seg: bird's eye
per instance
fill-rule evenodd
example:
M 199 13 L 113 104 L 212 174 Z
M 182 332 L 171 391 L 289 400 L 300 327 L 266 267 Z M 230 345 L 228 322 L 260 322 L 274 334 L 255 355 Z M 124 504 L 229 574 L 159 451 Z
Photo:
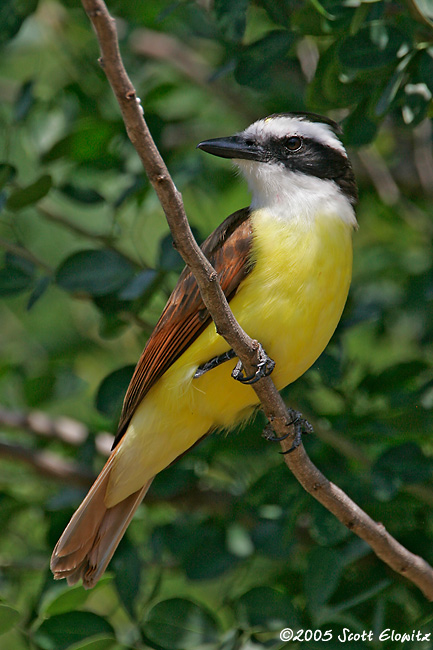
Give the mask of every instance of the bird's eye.
M 301 147 L 302 145 L 302 141 L 300 137 L 296 136 L 292 136 L 286 140 L 285 146 L 290 152 L 294 152 L 298 151 Z

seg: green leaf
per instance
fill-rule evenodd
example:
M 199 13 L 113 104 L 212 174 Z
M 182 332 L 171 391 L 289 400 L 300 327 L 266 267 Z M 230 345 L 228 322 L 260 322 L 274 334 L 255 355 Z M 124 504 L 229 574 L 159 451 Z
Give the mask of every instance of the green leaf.
M 349 529 L 336 519 L 334 515 L 317 502 L 315 501 L 311 504 L 310 514 L 312 521 L 310 531 L 311 536 L 316 542 L 322 546 L 330 546 L 341 542 L 349 537 L 350 533 Z
M 21 614 L 15 609 L 4 604 L 0 604 L 0 635 L 5 633 L 12 629 L 18 622 L 21 618 Z
M 280 518 L 274 520 L 265 518 L 259 520 L 251 532 L 251 537 L 257 551 L 266 556 L 283 560 L 289 558 L 293 551 L 293 544 L 288 540 L 287 529 L 287 523 L 284 519 Z
M 411 4 L 415 12 L 421 20 L 425 20 L 433 28 L 433 4 L 431 0 L 411 0 Z
M 261 4 L 271 19 L 274 23 L 283 26 L 288 27 L 294 14 L 294 7 L 291 3 L 284 0 L 261 0 Z
M 108 249 L 106 250 L 87 250 L 76 253 L 67 258 L 57 270 L 56 279 L 57 284 L 67 291 L 74 293 L 81 292 L 95 296 L 103 296 L 119 290 L 134 276 L 134 269 L 128 260 L 118 253 Z
M 433 47 L 429 47 L 421 53 L 419 64 L 419 71 L 421 79 L 427 86 L 433 95 Z
M 107 146 L 114 133 L 114 129 L 109 123 L 92 119 L 83 119 L 76 127 L 75 131 L 69 134 L 60 140 L 49 150 L 42 157 L 42 162 L 47 163 L 65 157 L 80 163 L 90 162 L 95 163 L 97 156 L 101 158 L 105 158 L 108 164 L 112 164 L 113 158 L 107 150 Z
M 362 101 L 366 94 L 369 95 L 370 91 L 369 85 L 358 80 L 348 79 L 347 75 L 343 75 L 344 70 L 338 56 L 338 51 L 336 45 L 331 45 L 326 51 L 321 54 L 314 78 L 307 88 L 307 104 L 310 109 L 322 112 L 324 109 L 344 107 Z
M 133 197 L 143 196 L 145 192 L 143 190 L 147 189 L 148 185 L 144 176 L 145 175 L 137 175 L 131 184 L 123 190 L 115 201 L 114 206 L 116 209 L 121 206 L 124 202 L 132 196 Z M 153 130 L 152 132 L 155 139 L 155 134 Z
M 288 626 L 295 627 L 299 626 L 299 620 L 290 597 L 286 594 L 269 587 L 268 586 L 254 588 L 242 595 L 237 602 L 238 617 L 244 627 L 254 629 L 259 628 L 269 631 L 280 630 Z
M 26 117 L 35 101 L 33 92 L 34 84 L 34 80 L 29 80 L 22 85 L 19 92 L 15 103 L 14 112 L 14 118 L 16 122 L 23 121 Z
M 171 465 L 162 472 L 156 475 L 152 484 L 152 493 L 162 500 L 169 500 L 178 495 L 184 493 L 195 485 L 196 481 L 196 477 L 195 473 L 192 469 L 184 467 L 181 463 L 176 463 Z
M 359 385 L 360 388 L 368 390 L 371 393 L 384 393 L 391 394 L 391 392 L 405 387 L 416 379 L 416 377 L 428 369 L 429 365 L 424 360 L 416 360 L 412 361 L 397 363 L 385 369 L 377 375 L 367 375 Z
M 135 603 L 140 591 L 141 569 L 141 560 L 139 555 L 135 546 L 129 542 L 126 536 L 122 541 L 114 556 L 111 565 L 114 572 L 114 583 L 120 598 L 126 609 L 133 618 L 135 615 Z
M 99 386 L 96 397 L 96 408 L 100 413 L 114 419 L 118 414 L 119 416 L 125 394 L 135 368 L 135 365 L 128 365 L 114 371 L 104 378 Z
M 50 175 L 44 173 L 38 180 L 24 188 L 20 188 L 11 193 L 6 203 L 7 208 L 12 211 L 16 211 L 35 203 L 48 194 L 52 186 L 52 179 Z
M 79 609 L 86 601 L 90 592 L 85 590 L 81 585 L 70 587 L 65 585 L 60 588 L 56 587 L 51 590 L 45 595 L 39 614 L 45 617 L 49 617 L 62 614 Z
M 375 110 L 376 115 L 382 116 L 388 111 L 398 92 L 403 82 L 407 75 L 406 69 L 412 58 L 411 54 L 402 60 L 396 68 L 394 73 L 382 93 L 377 103 Z
M 339 582 L 343 567 L 342 554 L 335 550 L 327 548 L 316 548 L 311 551 L 309 559 L 307 571 L 305 575 L 305 591 L 310 612 L 318 615 L 320 610 L 328 601 L 334 592 Z
M 103 202 L 105 199 L 100 193 L 95 190 L 91 188 L 79 187 L 81 186 L 69 182 L 64 184 L 58 188 L 61 192 L 70 198 L 80 203 L 89 204 L 95 204 Z
M 0 269 L 0 297 L 7 297 L 17 295 L 29 289 L 33 281 L 33 277 L 26 272 L 20 269 L 11 267 Z
M 24 507 L 23 503 L 8 495 L 4 494 L 0 494 L 0 529 L 4 529 L 4 527 L 8 524 L 15 514 L 19 513 Z
M 284 30 L 274 30 L 261 39 L 246 47 L 240 54 L 234 73 L 237 82 L 242 85 L 250 85 L 256 87 L 266 85 L 269 80 L 269 72 L 279 60 L 287 56 L 289 50 L 295 41 L 295 35 L 291 32 Z
M 238 0 L 234 3 L 233 0 L 215 0 L 214 5 L 214 10 L 217 24 L 220 31 L 227 40 L 234 42 L 241 40 L 244 34 L 246 26 L 246 14 L 248 6 L 248 0 Z
M 25 379 L 23 386 L 24 395 L 26 400 L 26 404 L 30 407 L 36 408 L 41 407 L 43 403 L 49 401 L 53 396 L 56 382 L 56 378 L 53 373 L 48 371 L 46 374 L 33 377 L 29 377 Z
M 419 124 L 427 116 L 427 112 L 431 103 L 432 95 L 426 84 L 422 83 L 416 84 L 406 84 L 404 91 L 404 102 L 402 108 L 402 113 L 405 124 L 411 125 L 413 127 Z
M 18 254 L 7 252 L 5 256 L 5 266 L 8 268 L 20 270 L 30 276 L 33 276 L 35 272 L 35 265 L 33 262 Z
M 215 618 L 203 605 L 199 605 L 189 600 L 178 598 L 173 598 L 157 603 L 149 612 L 144 622 L 143 627 L 145 637 L 165 650 L 191 650 L 205 644 L 216 644 L 219 640 L 219 627 Z
M 327 386 L 336 387 L 343 377 L 343 372 L 341 356 L 335 352 L 329 351 L 327 350 L 320 356 L 315 365 L 321 376 L 324 382 Z
M 376 69 L 395 62 L 397 57 L 397 53 L 405 41 L 405 36 L 397 29 L 391 26 L 387 27 L 383 24 L 374 31 L 371 26 L 367 26 L 357 32 L 355 35 L 346 37 L 341 43 L 339 47 L 339 58 L 341 62 L 346 68 L 358 70 L 369 70 Z
M 14 166 L 7 163 L 0 163 L 0 190 L 8 183 L 12 181 L 16 177 L 17 171 Z
M 79 641 L 79 642 L 68 647 L 68 650 L 108 650 L 116 644 L 116 650 L 121 650 L 121 646 L 118 645 L 115 638 L 111 637 L 107 637 L 104 633 L 103 635 L 96 635 L 93 637 L 84 641 Z
M 365 101 L 361 101 L 355 109 L 343 122 L 344 136 L 344 141 L 346 145 L 356 147 L 364 146 L 370 143 L 375 137 L 379 126 L 368 116 L 368 109 L 369 97 Z
M 320 0 L 310 0 L 311 4 L 320 15 L 328 20 L 332 21 L 335 20 L 335 16 L 327 11 L 323 5 L 318 1 Z
M 305 3 L 300 3 L 288 18 L 288 23 L 300 33 L 306 35 L 323 35 L 324 31 L 329 31 L 328 27 L 328 22 L 316 11 L 314 9 L 310 3 L 303 2 Z
M 202 580 L 215 578 L 226 572 L 238 563 L 239 559 L 227 550 L 225 527 L 213 520 L 207 520 L 205 526 L 202 520 L 198 521 L 191 517 L 187 519 L 180 516 L 178 520 L 159 529 L 158 536 L 170 550 L 174 556 L 180 559 L 189 579 L 194 580 Z
M 169 233 L 160 240 L 157 268 L 167 272 L 174 271 L 178 273 L 184 268 L 185 264 L 181 256 L 174 247 L 173 239 L 170 233 Z M 192 233 L 198 244 L 200 244 L 202 240 L 199 231 L 194 227 L 192 227 Z
M 35 286 L 32 292 L 29 297 L 27 304 L 27 309 L 30 310 L 34 305 L 42 296 L 47 290 L 51 283 L 51 278 L 46 276 L 40 277 L 37 281 Z
M 0 45 L 5 43 L 14 36 L 18 32 L 26 18 L 35 11 L 39 0 L 3 0 L 0 4 L 0 23 L 1 27 L 0 32 Z
M 403 484 L 416 484 L 430 479 L 433 475 L 433 459 L 426 457 L 418 445 L 412 442 L 408 442 L 385 451 L 378 459 L 374 465 L 372 471 L 373 476 L 378 485 L 389 488 L 392 493 L 397 488 Z
M 134 300 L 142 296 L 152 285 L 159 273 L 153 269 L 144 269 L 131 279 L 131 281 L 119 292 L 118 297 L 121 300 Z
M 103 618 L 91 612 L 86 612 L 77 611 L 73 612 L 69 612 L 53 616 L 43 622 L 34 634 L 34 638 L 37 644 L 44 650 L 63 650 L 67 648 L 72 644 L 96 635 L 114 636 L 114 631 L 111 625 Z
M 173 240 L 170 234 L 164 236 L 160 242 L 159 249 L 159 254 L 158 267 L 166 271 L 173 271 L 180 272 L 184 265 L 183 259 L 173 246 Z

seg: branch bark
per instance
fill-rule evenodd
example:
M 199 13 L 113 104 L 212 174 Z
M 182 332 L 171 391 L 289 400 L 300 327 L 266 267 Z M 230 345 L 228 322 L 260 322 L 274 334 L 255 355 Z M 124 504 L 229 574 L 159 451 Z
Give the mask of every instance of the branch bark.
M 176 247 L 195 276 L 203 299 L 215 323 L 218 333 L 224 337 L 250 373 L 257 360 L 258 342 L 250 338 L 240 327 L 234 318 L 218 282 L 216 273 L 199 248 L 192 235 L 184 210 L 181 195 L 175 186 L 149 132 L 134 88 L 123 65 L 119 50 L 115 23 L 102 0 L 81 0 L 95 30 L 102 55 L 100 61 L 120 106 L 128 135 L 140 158 L 164 210 Z M 378 556 L 396 571 L 405 576 L 420 588 L 428 599 L 433 600 L 433 570 L 425 561 L 409 552 L 387 533 L 382 524 L 376 523 L 353 502 L 336 486 L 329 482 L 313 464 L 301 444 L 293 453 L 285 456 L 286 464 L 306 490 L 326 507 L 345 525 L 367 542 Z M 282 399 L 270 378 L 260 379 L 254 386 L 264 411 L 278 436 L 284 435 L 290 426 L 290 417 Z M 285 452 L 291 445 L 291 437 L 280 444 Z

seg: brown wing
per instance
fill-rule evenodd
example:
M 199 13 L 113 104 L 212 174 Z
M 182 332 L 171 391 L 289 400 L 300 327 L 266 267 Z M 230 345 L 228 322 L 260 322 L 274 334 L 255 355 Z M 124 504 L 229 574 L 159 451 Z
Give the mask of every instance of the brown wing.
M 195 279 L 187 267 L 183 271 L 143 351 L 135 370 L 125 397 L 117 434 L 113 447 L 117 445 L 125 432 L 136 409 L 151 387 L 208 325 L 211 318 L 203 302 Z M 216 270 L 222 289 L 228 300 L 233 297 L 242 279 L 248 274 L 252 267 L 250 256 L 252 233 L 249 217 L 250 213 L 249 208 L 245 208 L 232 214 L 206 239 L 201 248 Z

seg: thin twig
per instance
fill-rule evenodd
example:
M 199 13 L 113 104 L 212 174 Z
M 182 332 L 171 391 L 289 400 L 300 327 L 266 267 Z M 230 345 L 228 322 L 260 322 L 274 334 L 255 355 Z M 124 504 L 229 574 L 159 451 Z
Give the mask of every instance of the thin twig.
M 431 147 L 432 135 L 432 127 L 430 119 L 426 119 L 413 130 L 414 146 L 414 160 L 422 188 L 426 195 L 431 198 L 433 195 L 433 155 Z
M 128 134 L 156 191 L 165 213 L 177 248 L 195 276 L 203 299 L 216 325 L 217 330 L 234 350 L 248 371 L 256 360 L 258 343 L 249 338 L 236 322 L 218 283 L 215 271 L 204 256 L 193 238 L 184 210 L 180 194 L 174 184 L 149 132 L 136 97 L 136 93 L 126 73 L 119 52 L 115 23 L 102 0 L 82 0 L 83 5 L 96 31 L 102 55 L 101 63 L 118 101 Z M 393 568 L 416 584 L 429 599 L 433 601 L 433 570 L 428 564 L 405 549 L 387 533 L 382 525 L 374 522 L 338 488 L 327 480 L 312 463 L 301 445 L 292 453 L 285 456 L 286 463 L 305 489 L 336 515 L 338 519 L 371 545 L 376 554 Z M 286 433 L 290 421 L 283 402 L 270 377 L 258 381 L 254 387 L 267 417 L 278 435 Z M 292 443 L 289 438 L 282 445 L 285 451 Z
M 0 247 L 12 254 L 22 258 L 32 263 L 36 266 L 40 268 L 48 274 L 52 276 L 54 272 L 52 268 L 26 248 L 19 244 L 16 244 L 7 240 L 3 238 L 0 238 Z
M 401 194 L 398 186 L 384 161 L 375 148 L 372 147 L 358 151 L 358 156 L 365 168 L 381 200 L 387 205 L 394 206 L 400 198 Z
M 37 207 L 38 211 L 44 218 L 65 228 L 84 238 L 97 241 L 101 243 L 107 248 L 119 254 L 130 262 L 134 267 L 147 268 L 114 245 L 112 237 L 89 230 L 59 214 L 55 212 L 46 204 L 39 204 Z
M 361 150 L 356 153 L 366 171 L 378 194 L 382 201 L 387 205 L 392 206 L 398 209 L 398 213 L 406 222 L 410 227 L 427 236 L 433 235 L 433 229 L 429 215 L 422 211 L 417 205 L 402 194 L 388 167 L 376 148 L 370 147 L 369 149 Z

